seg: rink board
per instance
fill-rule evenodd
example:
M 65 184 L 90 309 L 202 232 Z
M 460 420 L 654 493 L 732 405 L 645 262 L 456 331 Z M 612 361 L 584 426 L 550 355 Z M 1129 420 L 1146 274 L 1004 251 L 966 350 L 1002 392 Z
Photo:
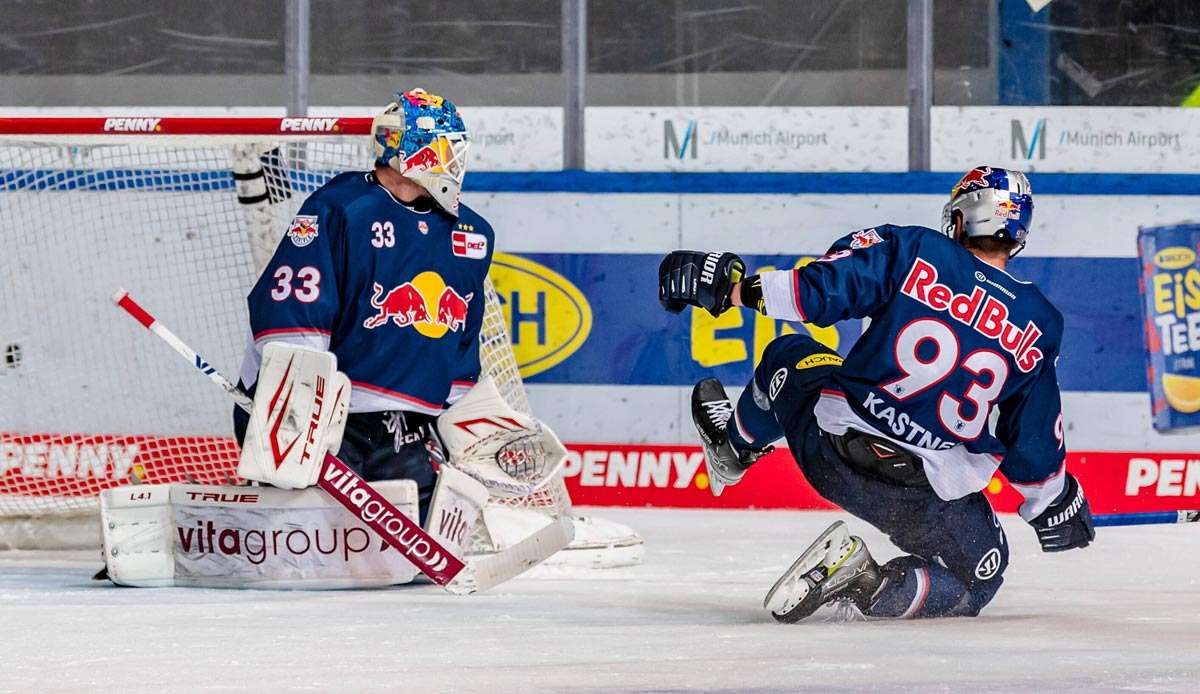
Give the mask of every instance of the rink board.
M 727 248 L 742 252 L 753 270 L 793 267 L 820 255 L 839 234 L 881 223 L 935 225 L 954 174 L 870 175 L 850 174 L 768 177 L 710 176 L 684 180 L 647 174 L 557 176 L 485 174 L 466 199 L 497 228 L 498 262 L 510 270 L 500 292 L 535 410 L 568 442 L 598 442 L 602 451 L 629 446 L 687 446 L 696 443 L 686 401 L 692 382 L 716 374 L 736 396 L 768 341 L 785 332 L 807 332 L 845 352 L 862 327 L 855 320 L 826 330 L 734 312 L 715 320 L 695 311 L 671 316 L 660 309 L 655 290 L 657 259 L 672 248 Z M 1094 482 L 1084 482 L 1110 512 L 1196 507 L 1200 443 L 1195 436 L 1160 435 L 1151 428 L 1137 285 L 1136 234 L 1139 226 L 1174 222 L 1195 215 L 1200 191 L 1196 176 L 1043 175 L 1031 177 L 1039 194 L 1030 246 L 1013 264 L 1014 275 L 1036 282 L 1064 314 L 1066 326 L 1059 372 L 1071 469 L 1095 466 Z M 221 393 L 170 361 L 173 357 L 113 319 L 106 299 L 114 286 L 151 261 L 133 253 L 134 229 L 109 223 L 78 244 L 33 243 L 13 249 L 30 267 L 48 268 L 41 282 L 20 284 L 18 300 L 0 308 L 0 332 L 17 326 L 11 341 L 52 345 L 54 350 L 26 349 L 24 362 L 0 376 L 0 430 L 27 435 L 0 439 L 0 475 L 19 486 L 24 476 L 65 480 L 38 488 L 90 489 L 80 476 L 121 484 L 135 466 L 123 436 L 106 449 L 71 447 L 70 439 L 36 437 L 123 433 L 199 437 L 224 450 L 229 432 L 229 406 Z M 184 285 L 166 271 L 138 283 L 148 302 L 225 373 L 237 373 L 245 308 L 227 277 L 197 273 Z M 652 484 L 662 476 L 657 461 L 628 485 L 629 473 L 586 473 L 581 457 L 579 476 L 567 478 L 580 503 L 682 506 L 714 503 L 692 480 L 681 487 Z M 719 503 L 774 507 L 810 507 L 812 496 L 776 477 Z M 82 294 L 66 272 L 96 255 L 104 287 Z M 162 373 L 164 381 L 149 382 L 90 367 L 93 362 L 115 363 L 132 362 Z M 1147 464 L 1129 461 L 1150 458 L 1159 469 L 1152 483 L 1126 495 L 1130 476 L 1148 480 Z M 199 295 L 223 313 L 200 321 L 194 310 Z M 541 192 L 503 192 L 519 185 L 549 186 Z M 156 431 L 139 431 L 133 422 L 159 421 Z M 90 404 L 79 410 L 60 407 L 66 398 Z M 755 192 L 717 193 L 717 183 Z M 195 243 L 184 238 L 147 246 L 161 256 L 163 243 Z M 84 350 L 83 355 L 64 352 L 68 343 Z M 788 500 L 771 497 L 786 488 Z
M 712 497 L 699 446 L 681 445 L 568 443 L 569 453 L 562 472 L 574 503 L 582 505 L 788 509 L 833 509 L 807 484 L 787 449 L 779 450 L 759 461 L 741 484 L 726 489 L 722 497 Z M 166 438 L 145 436 L 16 435 L 0 434 L 0 478 L 12 489 L 34 489 L 51 496 L 91 496 L 106 488 L 140 481 L 157 483 L 186 482 L 223 483 L 236 467 L 238 450 L 234 440 L 217 437 Z M 1068 453 L 1068 468 L 1079 478 L 1096 513 L 1122 513 L 1171 510 L 1192 507 L 1200 494 L 1200 455 L 1181 453 L 1072 452 Z M 985 492 L 999 512 L 1014 512 L 1022 499 L 998 474 Z M 176 452 L 190 451 L 190 464 L 164 463 Z M 199 449 L 207 455 L 202 461 L 193 454 Z

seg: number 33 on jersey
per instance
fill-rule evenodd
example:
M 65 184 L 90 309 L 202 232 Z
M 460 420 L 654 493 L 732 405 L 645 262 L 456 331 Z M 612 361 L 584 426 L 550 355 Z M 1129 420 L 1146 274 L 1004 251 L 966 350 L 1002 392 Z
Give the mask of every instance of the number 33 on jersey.
M 478 335 L 484 309 L 484 286 L 492 253 L 492 230 L 484 219 L 462 204 L 457 218 L 434 206 L 407 205 L 397 200 L 367 172 L 352 172 L 334 178 L 306 200 L 247 299 L 253 336 L 241 373 L 244 384 L 253 384 L 262 347 L 267 341 L 280 340 L 335 352 L 340 367 L 352 379 L 351 412 L 406 410 L 436 415 L 475 381 L 479 372 Z

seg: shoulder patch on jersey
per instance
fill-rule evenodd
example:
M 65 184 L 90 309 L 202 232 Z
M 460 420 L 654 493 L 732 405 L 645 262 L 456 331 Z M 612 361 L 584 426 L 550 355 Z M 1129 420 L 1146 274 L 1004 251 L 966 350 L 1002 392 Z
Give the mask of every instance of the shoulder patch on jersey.
M 455 256 L 477 259 L 484 259 L 487 255 L 487 239 L 484 235 L 470 231 L 454 230 L 451 235 L 452 251 Z
M 317 215 L 297 215 L 292 220 L 288 230 L 287 235 L 296 247 L 302 247 L 306 246 L 313 242 L 317 237 L 319 227 Z
M 840 355 L 824 353 L 816 353 L 804 358 L 795 364 L 795 369 L 800 370 L 821 366 L 841 366 L 845 360 Z
M 874 228 L 861 231 L 853 232 L 850 247 L 853 249 L 858 249 L 867 248 L 876 244 L 884 242 L 882 238 Z

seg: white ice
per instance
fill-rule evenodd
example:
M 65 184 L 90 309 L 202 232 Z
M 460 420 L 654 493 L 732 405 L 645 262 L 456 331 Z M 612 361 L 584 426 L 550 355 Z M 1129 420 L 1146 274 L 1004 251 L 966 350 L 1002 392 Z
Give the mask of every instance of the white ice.
M 92 553 L 0 553 L 0 690 L 5 691 L 455 691 L 551 691 L 584 692 L 699 690 L 740 692 L 885 690 L 1026 691 L 1200 691 L 1200 525 L 1101 528 L 1098 542 L 1085 550 L 1052 555 L 1040 553 L 1031 530 L 1015 517 L 1004 519 L 1013 552 L 1004 587 L 980 618 L 899 622 L 777 624 L 759 607 L 764 593 L 799 551 L 839 514 L 807 512 L 636 510 L 603 509 L 602 515 L 637 528 L 647 540 L 646 561 L 640 567 L 601 571 L 542 567 L 485 595 L 455 598 L 432 586 L 341 592 L 291 592 L 173 589 L 122 589 L 88 580 L 98 564 Z M 881 560 L 898 553 L 877 533 L 847 517 Z

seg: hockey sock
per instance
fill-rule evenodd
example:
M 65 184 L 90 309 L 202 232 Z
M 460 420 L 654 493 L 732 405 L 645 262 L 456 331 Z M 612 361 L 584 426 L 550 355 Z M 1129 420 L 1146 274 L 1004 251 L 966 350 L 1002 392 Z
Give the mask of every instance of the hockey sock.
M 998 586 L 989 586 L 985 594 L 974 592 L 947 569 L 937 564 L 932 564 L 914 556 L 902 556 L 887 562 L 881 569 L 885 577 L 884 582 L 875 595 L 869 607 L 865 612 L 868 616 L 880 618 L 915 618 L 961 616 L 974 615 L 988 602 Z
M 762 449 L 783 436 L 783 432 L 769 406 L 765 393 L 757 383 L 758 373 L 743 391 L 728 425 L 729 440 L 737 451 L 753 451 Z

